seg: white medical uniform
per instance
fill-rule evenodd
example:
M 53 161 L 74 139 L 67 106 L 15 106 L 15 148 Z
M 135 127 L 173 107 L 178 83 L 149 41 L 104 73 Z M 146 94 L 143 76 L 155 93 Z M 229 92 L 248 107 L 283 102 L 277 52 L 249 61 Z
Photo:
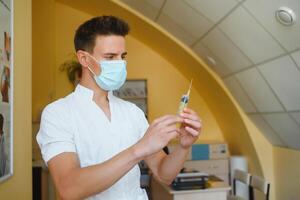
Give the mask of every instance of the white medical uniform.
M 108 96 L 111 115 L 111 120 L 108 119 L 102 110 L 93 100 L 93 91 L 78 84 L 74 92 L 69 95 L 50 104 L 44 109 L 41 119 L 40 129 L 37 135 L 37 141 L 41 149 L 43 158 L 46 163 L 52 158 L 57 155 L 64 152 L 73 152 L 77 153 L 81 167 L 85 167 L 101 163 L 111 158 L 120 152 L 131 146 L 141 139 L 149 126 L 142 110 L 132 103 L 123 100 L 116 97 L 109 91 Z M 140 188 L 140 169 L 136 164 L 128 173 L 108 189 L 94 196 L 87 198 L 90 200 L 148 200 L 145 190 Z

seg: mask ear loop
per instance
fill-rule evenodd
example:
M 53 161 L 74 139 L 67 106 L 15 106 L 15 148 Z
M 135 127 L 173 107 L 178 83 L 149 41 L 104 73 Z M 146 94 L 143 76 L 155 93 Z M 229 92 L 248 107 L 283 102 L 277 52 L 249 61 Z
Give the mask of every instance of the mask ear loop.
M 91 70 L 91 69 L 88 65 L 87 67 L 91 73 L 95 76 L 97 75 Z
M 87 67 L 91 73 L 95 76 L 97 76 L 93 71 L 93 69 L 92 71 L 89 65 Z M 96 61 L 97 63 L 97 61 L 93 56 L 86 52 L 86 55 L 92 58 L 92 60 L 93 58 L 95 62 Z

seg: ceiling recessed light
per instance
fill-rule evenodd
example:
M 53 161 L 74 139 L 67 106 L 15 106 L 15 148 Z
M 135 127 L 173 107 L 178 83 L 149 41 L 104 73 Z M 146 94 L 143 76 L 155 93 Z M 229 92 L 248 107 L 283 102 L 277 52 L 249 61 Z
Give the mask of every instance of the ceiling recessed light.
M 207 59 L 211 64 L 216 65 L 216 63 L 215 59 L 211 58 L 213 57 L 207 56 Z
M 277 21 L 286 26 L 290 26 L 294 24 L 296 20 L 296 16 L 293 10 L 287 7 L 280 7 L 275 13 L 275 14 Z

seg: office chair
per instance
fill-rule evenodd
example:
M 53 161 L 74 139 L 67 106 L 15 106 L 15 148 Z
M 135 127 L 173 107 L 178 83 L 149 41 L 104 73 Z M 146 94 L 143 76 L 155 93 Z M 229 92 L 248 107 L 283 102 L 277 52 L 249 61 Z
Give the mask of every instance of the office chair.
M 250 185 L 251 175 L 248 173 L 237 169 L 237 170 L 234 171 L 233 184 L 233 195 L 230 195 L 228 199 L 229 200 L 245 200 L 244 198 L 237 195 L 236 192 L 236 183 L 239 182 L 240 182 L 248 186 L 249 187 Z
M 250 196 L 250 200 L 254 200 L 254 190 L 257 190 L 263 193 L 265 197 L 265 200 L 269 200 L 270 184 L 269 182 L 268 182 L 264 179 L 260 177 L 253 175 L 250 182 L 250 190 L 249 194 Z

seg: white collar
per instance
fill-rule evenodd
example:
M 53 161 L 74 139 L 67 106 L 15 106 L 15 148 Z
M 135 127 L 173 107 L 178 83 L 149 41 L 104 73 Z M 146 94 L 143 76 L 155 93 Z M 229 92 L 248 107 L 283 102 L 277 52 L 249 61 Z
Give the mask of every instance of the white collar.
M 75 89 L 75 93 L 80 94 L 81 97 L 84 97 L 90 99 L 88 100 L 93 100 L 94 92 L 94 91 L 86 87 L 81 85 L 82 84 L 77 84 L 76 88 Z M 109 91 L 108 94 L 108 100 L 110 101 L 112 100 L 114 96 L 112 91 Z

